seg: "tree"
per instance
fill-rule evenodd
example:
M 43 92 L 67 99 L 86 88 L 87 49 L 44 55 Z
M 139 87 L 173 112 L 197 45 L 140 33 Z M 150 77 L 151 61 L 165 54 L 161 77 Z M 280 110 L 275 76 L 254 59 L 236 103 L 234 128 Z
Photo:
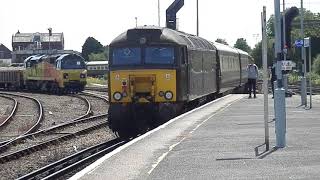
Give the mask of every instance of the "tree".
M 319 76 L 320 74 L 320 54 L 318 54 L 314 60 L 312 67 L 313 71 L 314 72 L 318 74 Z
M 257 44 L 256 44 L 251 53 L 251 55 L 255 61 L 255 62 L 258 67 L 262 67 L 262 43 L 261 41 Z M 274 53 L 273 46 L 274 40 L 270 39 L 269 39 L 267 43 L 267 54 L 268 63 L 267 61 L 268 66 L 271 66 L 275 58 L 274 57 Z
M 98 54 L 96 53 L 100 53 L 104 51 L 102 44 L 94 38 L 92 37 L 88 37 L 82 47 L 82 55 L 87 61 L 89 58 L 89 54 L 93 53 Z
M 304 9 L 304 18 L 305 22 L 304 29 L 305 37 L 311 37 L 312 41 L 312 57 L 313 59 L 316 55 L 320 53 L 320 48 L 318 48 L 320 44 L 320 24 L 315 22 L 320 22 L 320 13 L 312 13 L 311 11 Z M 294 19 L 292 24 L 291 39 L 292 39 L 291 44 L 293 44 L 295 40 L 300 39 L 301 39 L 300 30 L 300 18 L 299 16 Z M 290 49 L 289 54 L 289 58 L 294 61 L 297 65 L 297 68 L 300 69 L 302 65 L 301 58 L 301 48 L 294 47 Z M 271 15 L 267 23 L 267 35 L 269 39 L 274 39 L 275 35 L 274 26 L 274 15 Z
M 225 39 L 218 38 L 218 40 L 217 38 L 215 42 L 227 45 L 229 45 L 226 41 Z
M 251 48 L 247 43 L 246 39 L 242 38 L 238 38 L 234 46 L 234 47 L 242 50 L 249 53 L 251 52 Z
M 109 46 L 104 46 L 103 48 L 103 52 L 99 53 L 93 53 L 89 54 L 88 59 L 90 61 L 109 61 Z

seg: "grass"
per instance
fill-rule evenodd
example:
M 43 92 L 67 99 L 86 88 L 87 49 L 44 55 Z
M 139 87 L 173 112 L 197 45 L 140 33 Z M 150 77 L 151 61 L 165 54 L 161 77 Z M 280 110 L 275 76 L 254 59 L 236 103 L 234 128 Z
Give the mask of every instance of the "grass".
M 90 85 L 94 84 L 107 85 L 107 80 L 103 78 L 99 78 L 87 77 L 87 84 Z

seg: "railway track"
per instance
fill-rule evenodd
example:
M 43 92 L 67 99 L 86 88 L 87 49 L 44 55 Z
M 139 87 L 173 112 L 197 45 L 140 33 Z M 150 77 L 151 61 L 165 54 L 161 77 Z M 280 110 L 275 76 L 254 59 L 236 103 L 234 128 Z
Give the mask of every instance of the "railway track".
M 296 93 L 299 93 L 300 95 L 301 91 L 301 86 L 299 85 L 288 85 L 288 89 Z M 315 94 L 320 94 L 320 87 L 318 86 L 313 86 L 312 89 L 312 93 Z M 307 90 L 308 94 L 310 92 L 309 90 L 309 86 L 307 86 Z
M 11 120 L 15 113 L 17 109 L 18 105 L 18 103 L 16 99 L 6 96 L 0 94 L 0 97 L 10 100 L 14 102 L 14 104 L 9 115 L 1 122 L 0 123 L 0 129 L 5 126 L 8 122 L 10 120 Z
M 97 115 L 101 114 L 105 114 L 105 112 L 107 112 L 109 104 L 109 102 L 107 96 L 106 96 L 99 94 L 91 92 L 81 92 L 83 93 L 79 93 L 78 96 L 85 97 L 91 103 L 92 107 L 92 114 Z
M 110 141 L 109 141 L 90 147 L 79 152 L 71 155 L 53 163 L 39 169 L 23 176 L 18 178 L 19 180 L 30 179 L 56 179 L 65 176 L 75 170 L 85 166 L 87 164 L 96 160 L 104 155 L 125 144 L 127 141 L 122 140 L 118 138 Z
M 87 133 L 93 130 L 100 128 L 105 128 L 108 124 L 106 118 L 107 114 L 102 114 L 104 115 L 94 116 L 73 121 L 62 124 L 43 130 L 39 131 L 19 137 L 0 146 L 0 162 L 3 163 L 13 160 L 17 159 L 28 154 L 44 149 L 51 145 L 55 145 L 59 143 L 76 137 Z
M 3 125 L 1 131 L 1 134 L 2 132 L 0 145 L 6 144 L 7 143 L 13 141 L 20 136 L 26 135 L 36 131 L 39 128 L 44 116 L 43 115 L 43 108 L 42 104 L 39 100 L 32 97 L 19 94 L 16 94 L 0 92 L 0 95 L 5 96 L 12 97 L 16 97 L 12 99 L 19 99 L 18 101 L 20 104 L 19 108 L 15 107 L 16 110 L 12 113 L 12 117 L 9 118 L 11 119 L 10 123 L 6 123 L 4 127 Z M 33 114 L 29 115 L 30 107 L 31 105 L 29 103 L 22 105 L 22 103 L 21 102 L 26 100 L 34 102 L 34 104 L 36 104 L 38 114 L 36 118 L 35 119 Z
M 107 92 L 108 90 L 108 88 L 106 87 L 95 87 L 89 86 L 91 87 L 85 87 L 85 90 L 95 91 L 102 92 Z
M 77 118 L 72 121 L 83 119 L 82 118 L 90 117 L 88 116 L 92 115 L 92 108 L 91 104 L 87 98 L 77 95 L 73 95 L 73 97 L 76 97 L 81 99 L 86 103 L 87 109 L 86 113 L 84 115 L 80 116 Z

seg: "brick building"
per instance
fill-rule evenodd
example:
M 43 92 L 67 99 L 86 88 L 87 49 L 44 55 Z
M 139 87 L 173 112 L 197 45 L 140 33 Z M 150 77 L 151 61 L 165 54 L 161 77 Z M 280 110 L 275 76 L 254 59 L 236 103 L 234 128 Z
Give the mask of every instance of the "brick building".
M 59 51 L 64 50 L 64 37 L 63 33 L 54 33 L 50 36 L 49 37 L 49 33 L 22 33 L 18 32 L 12 36 L 12 62 L 15 63 L 21 63 L 23 62 L 25 58 L 29 57 L 31 55 L 38 54 L 42 54 L 53 53 Z

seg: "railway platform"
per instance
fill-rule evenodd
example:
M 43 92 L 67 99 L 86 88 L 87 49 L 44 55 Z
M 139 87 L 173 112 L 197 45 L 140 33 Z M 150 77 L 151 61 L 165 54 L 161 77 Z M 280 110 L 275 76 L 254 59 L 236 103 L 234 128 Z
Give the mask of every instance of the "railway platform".
M 155 129 L 135 139 L 126 145 L 105 156 L 70 178 L 75 179 L 163 179 L 319 179 L 320 173 L 320 96 L 313 96 L 313 108 L 309 110 L 299 107 L 300 101 L 300 96 L 294 96 L 286 99 L 287 119 L 286 147 L 279 149 L 275 148 L 276 143 L 274 125 L 273 100 L 269 95 L 269 114 L 270 150 L 265 152 L 264 139 L 263 96 L 259 94 L 257 99 L 248 99 L 246 95 L 229 95 L 182 115 Z

